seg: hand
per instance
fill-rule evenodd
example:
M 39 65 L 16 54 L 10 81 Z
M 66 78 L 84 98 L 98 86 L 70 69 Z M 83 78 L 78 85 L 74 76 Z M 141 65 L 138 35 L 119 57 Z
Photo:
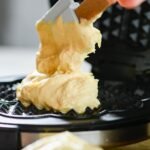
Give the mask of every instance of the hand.
M 122 7 L 129 8 L 133 8 L 138 6 L 143 2 L 146 0 L 117 0 Z

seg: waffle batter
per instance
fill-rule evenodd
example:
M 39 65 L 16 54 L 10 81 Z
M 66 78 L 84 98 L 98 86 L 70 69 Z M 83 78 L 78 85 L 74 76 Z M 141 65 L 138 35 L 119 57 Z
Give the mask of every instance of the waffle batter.
M 75 110 L 78 114 L 84 113 L 87 107 L 93 109 L 99 107 L 100 103 L 97 98 L 98 92 L 98 81 L 94 78 L 92 74 L 88 73 L 83 73 L 80 69 L 81 65 L 86 57 L 88 57 L 88 54 L 95 52 L 95 44 L 101 45 L 101 36 L 100 31 L 93 27 L 93 23 L 82 19 L 80 23 L 74 23 L 72 22 L 68 23 L 64 23 L 62 19 L 58 18 L 55 22 L 45 22 L 41 20 L 37 23 L 37 31 L 38 31 L 41 43 L 39 52 L 37 54 L 36 64 L 38 70 L 27 76 L 19 86 L 17 90 L 17 96 L 20 101 L 26 106 L 33 104 L 39 109 L 45 109 L 49 110 L 53 109 L 54 110 L 62 113 L 66 113 L 71 110 Z
M 101 43 L 101 36 L 100 31 L 93 27 L 93 24 L 86 21 L 82 21 L 79 25 L 79 23 L 64 23 L 62 19 L 58 18 L 55 22 L 51 22 L 47 23 L 43 21 L 39 21 L 37 24 L 37 28 L 39 35 L 41 43 L 39 52 L 37 54 L 37 70 L 42 73 L 50 75 L 55 73 L 56 72 L 61 73 L 65 73 L 76 72 L 80 71 L 81 64 L 82 64 L 87 55 L 95 51 L 95 45 L 97 42 L 100 47 Z

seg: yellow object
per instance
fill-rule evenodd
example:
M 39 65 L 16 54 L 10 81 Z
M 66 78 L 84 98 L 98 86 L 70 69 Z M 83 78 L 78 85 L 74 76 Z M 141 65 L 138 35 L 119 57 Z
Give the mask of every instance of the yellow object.
M 39 33 L 41 43 L 39 52 L 37 54 L 37 70 L 42 73 L 50 75 L 56 73 L 54 72 L 63 73 L 77 72 L 81 70 L 80 69 L 81 65 L 89 53 L 95 52 L 95 45 L 97 42 L 100 48 L 101 42 L 101 36 L 100 31 L 93 27 L 93 24 L 86 21 L 87 20 L 82 20 L 80 24 L 78 23 L 72 22 L 64 23 L 62 19 L 58 18 L 55 22 L 51 22 L 47 23 L 43 21 L 39 21 L 37 24 L 37 29 Z
M 43 138 L 30 145 L 23 149 L 24 150 L 102 150 L 102 148 L 97 147 L 93 145 L 88 144 L 88 143 L 72 134 L 73 133 L 67 132 L 62 132 L 64 133 L 57 134 L 53 136 Z
M 45 109 L 50 110 L 51 108 L 57 111 L 59 111 L 63 113 L 66 113 L 72 109 L 79 113 L 79 114 L 84 113 L 87 107 L 93 109 L 98 107 L 100 103 L 98 99 L 97 98 L 97 92 L 98 94 L 97 85 L 98 81 L 94 79 L 92 75 L 88 73 L 80 73 L 60 74 L 56 74 L 49 76 L 35 72 L 31 74 L 25 79 L 23 81 L 18 88 L 17 96 L 25 106 L 29 106 L 31 102 L 32 103 L 39 109 Z
M 64 23 L 62 19 L 58 18 L 55 22 L 49 22 L 39 21 L 36 26 L 39 33 L 41 43 L 39 52 L 37 54 L 37 71 L 34 72 L 26 77 L 23 81 L 18 87 L 17 92 L 17 96 L 20 101 L 26 106 L 33 104 L 39 109 L 45 109 L 50 110 L 52 109 L 59 112 L 66 113 L 71 110 L 75 110 L 78 114 L 84 113 L 87 107 L 92 109 L 96 108 L 101 104 L 97 98 L 98 92 L 98 80 L 94 79 L 93 75 L 90 73 L 84 73 L 80 71 L 80 67 L 84 60 L 90 53 L 95 52 L 95 45 L 97 42 L 100 47 L 101 43 L 101 36 L 100 31 L 93 27 L 94 24 L 82 19 L 80 23 L 72 22 Z

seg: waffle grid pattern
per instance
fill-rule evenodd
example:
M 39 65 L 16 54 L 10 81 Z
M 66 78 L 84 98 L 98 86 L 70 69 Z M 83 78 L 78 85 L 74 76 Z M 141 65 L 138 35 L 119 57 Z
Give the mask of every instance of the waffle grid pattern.
M 10 83 L 4 84 L 5 83 L 0 83 L 0 113 L 2 113 L 6 115 L 14 116 L 20 116 L 24 118 L 28 117 L 32 117 L 40 115 L 40 118 L 42 114 L 43 116 L 48 115 L 48 114 L 53 116 L 57 115 L 60 117 L 67 117 L 76 119 L 93 117 L 91 116 L 96 115 L 100 115 L 104 110 L 108 111 L 125 110 L 140 108 L 142 105 L 142 99 L 145 99 L 150 97 L 150 75 L 143 75 L 137 77 L 136 81 L 132 82 L 109 81 L 104 81 L 102 80 L 99 87 L 99 98 L 101 102 L 101 107 L 97 110 L 93 111 L 87 108 L 86 113 L 82 115 L 77 115 L 72 109 L 69 113 L 65 115 L 55 112 L 48 112 L 44 110 L 39 110 L 37 109 L 33 106 L 26 108 L 16 99 L 16 88 L 20 81 L 14 83 Z

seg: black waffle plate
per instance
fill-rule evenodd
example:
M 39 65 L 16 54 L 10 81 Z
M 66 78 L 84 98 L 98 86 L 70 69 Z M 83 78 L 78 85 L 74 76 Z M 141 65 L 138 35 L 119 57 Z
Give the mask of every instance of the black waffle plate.
M 111 129 L 125 126 L 130 125 L 148 122 L 150 121 L 150 100 L 148 97 L 148 93 L 145 91 L 150 89 L 143 83 L 143 79 L 137 77 L 137 82 L 131 83 L 127 83 L 112 81 L 101 81 L 101 85 L 99 88 L 100 97 L 102 105 L 100 109 L 92 111 L 89 109 L 87 109 L 86 113 L 82 115 L 77 115 L 74 111 L 70 111 L 68 114 L 64 115 L 59 113 L 53 112 L 48 112 L 44 110 L 40 111 L 33 106 L 26 108 L 16 99 L 16 89 L 17 85 L 22 81 L 22 77 L 18 76 L 12 76 L 0 78 L 0 123 L 10 125 L 18 125 L 21 131 L 53 131 L 65 131 L 63 130 L 79 131 L 96 130 Z M 146 80 L 145 83 L 148 84 Z

